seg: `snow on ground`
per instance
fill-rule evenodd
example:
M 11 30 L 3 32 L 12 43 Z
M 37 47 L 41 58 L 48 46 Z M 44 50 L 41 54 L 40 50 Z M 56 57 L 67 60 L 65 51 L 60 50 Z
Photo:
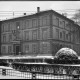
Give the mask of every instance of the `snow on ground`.
M 10 67 L 0 66 L 0 69 L 14 69 Z
M 9 75 L 6 76 L 0 75 L 0 79 L 26 79 L 24 77 L 12 76 L 7 76 Z
M 32 73 L 26 72 L 20 72 L 13 69 L 9 67 L 0 66 L 0 79 L 32 79 Z M 72 77 L 66 76 L 67 75 L 61 76 L 57 75 L 59 76 L 53 75 L 46 75 L 40 74 L 36 74 L 36 79 L 72 79 Z M 4 69 L 8 69 L 6 71 L 6 75 L 2 75 L 2 68 Z
M 0 79 L 7 79 L 5 78 L 10 79 L 21 79 L 19 78 L 23 79 L 28 78 L 26 79 L 31 79 L 32 78 L 32 74 L 28 72 L 20 72 L 13 69 L 9 67 L 1 66 L 0 67 Z M 2 75 L 2 69 L 6 69 L 6 75 Z

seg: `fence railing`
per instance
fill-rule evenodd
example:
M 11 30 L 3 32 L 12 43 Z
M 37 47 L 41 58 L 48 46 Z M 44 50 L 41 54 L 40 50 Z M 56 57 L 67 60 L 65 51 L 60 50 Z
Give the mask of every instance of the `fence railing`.
M 32 71 L 25 71 L 24 73 L 23 71 L 17 71 L 13 69 L 7 69 L 6 67 L 5 68 L 0 68 L 0 75 L 3 75 L 3 76 L 14 76 L 14 77 L 17 76 L 17 77 L 20 77 L 24 79 L 53 79 L 53 80 L 80 80 L 80 74 L 78 73 L 78 74 L 75 74 L 76 72 L 74 74 L 72 74 L 73 73 L 73 71 L 76 71 L 77 68 L 79 70 L 79 67 L 76 68 L 76 67 L 73 67 L 71 69 L 74 69 L 74 70 L 72 70 L 72 73 L 71 74 L 70 73 L 69 74 L 65 72 L 66 70 L 65 69 L 67 67 L 63 66 L 62 68 L 63 68 L 63 70 L 58 67 L 59 69 L 57 69 L 55 68 L 55 73 L 51 73 L 49 72 L 49 73 L 43 73 L 42 72 L 40 73 L 40 72 L 35 72 L 35 71 L 32 72 Z M 70 67 L 69 68 L 70 68 Z M 68 70 L 68 69 L 67 69 Z M 69 70 L 70 70 L 70 69 Z

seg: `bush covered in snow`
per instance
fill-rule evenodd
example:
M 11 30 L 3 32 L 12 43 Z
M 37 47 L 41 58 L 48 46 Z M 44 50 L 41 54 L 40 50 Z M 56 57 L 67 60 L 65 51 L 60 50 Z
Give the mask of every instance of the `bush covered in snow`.
M 60 63 L 65 63 L 63 62 L 68 63 L 74 63 L 69 61 L 73 61 L 78 60 L 78 56 L 76 52 L 73 50 L 69 48 L 61 48 L 56 54 L 54 58 L 55 61 L 61 61 L 59 60 L 64 61 Z
M 61 48 L 56 54 L 54 58 L 61 59 L 59 60 L 66 59 L 70 60 L 77 59 L 78 59 L 78 57 L 77 53 L 73 50 L 69 48 Z

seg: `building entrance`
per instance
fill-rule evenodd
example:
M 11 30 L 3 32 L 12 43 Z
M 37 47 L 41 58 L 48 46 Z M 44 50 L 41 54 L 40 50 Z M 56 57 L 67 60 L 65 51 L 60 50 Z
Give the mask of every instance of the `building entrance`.
M 20 50 L 20 46 L 18 45 L 14 46 L 16 47 L 15 52 L 16 50 L 16 55 L 19 55 Z
M 14 44 L 14 55 L 19 55 L 19 53 L 21 50 L 20 49 L 20 45 L 18 44 Z

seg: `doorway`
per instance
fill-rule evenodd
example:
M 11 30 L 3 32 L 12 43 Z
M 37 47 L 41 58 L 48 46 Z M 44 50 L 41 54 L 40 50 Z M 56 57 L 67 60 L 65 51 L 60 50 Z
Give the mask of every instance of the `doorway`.
M 20 46 L 18 44 L 16 47 L 16 55 L 19 55 L 20 50 Z

